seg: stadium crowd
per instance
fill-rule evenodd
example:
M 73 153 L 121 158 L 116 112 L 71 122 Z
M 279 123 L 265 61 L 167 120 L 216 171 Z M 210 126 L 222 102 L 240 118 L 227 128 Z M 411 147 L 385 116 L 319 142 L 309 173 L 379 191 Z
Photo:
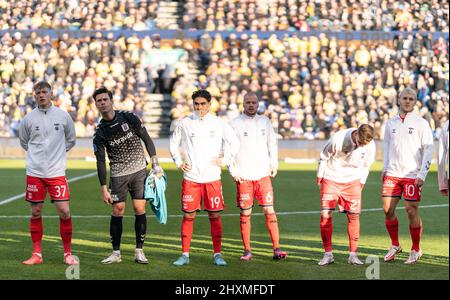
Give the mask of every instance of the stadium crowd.
M 240 31 L 245 30 L 257 31 L 298 30 L 303 31 L 320 30 L 327 31 L 356 30 L 411 31 L 415 30 L 428 31 L 448 31 L 449 6 L 447 0 L 441 1 L 435 0 L 431 1 L 419 0 L 394 1 L 390 0 L 333 0 L 329 1 L 311 0 L 253 0 L 235 1 L 213 0 L 186 0 L 184 6 L 184 11 L 181 23 L 181 28 L 186 29 L 194 28 L 223 31 L 230 30 Z
M 16 29 L 20 30 L 39 29 L 59 29 L 82 30 L 119 30 L 123 29 L 138 30 L 149 30 L 156 29 L 156 20 L 158 4 L 158 0 L 145 0 L 137 1 L 133 0 L 121 1 L 112 1 L 100 0 L 96 1 L 88 0 L 57 0 L 35 1 L 31 0 L 15 1 L 0 0 L 0 29 Z
M 186 68 L 178 68 L 142 66 L 141 62 L 149 50 L 161 47 L 158 36 L 140 39 L 135 36 L 113 39 L 112 35 L 104 37 L 101 33 L 79 39 L 70 38 L 68 34 L 63 34 L 60 39 L 52 39 L 48 36 L 39 37 L 34 32 L 27 36 L 6 33 L 1 37 L 0 60 L 0 136 L 17 136 L 18 123 L 33 106 L 32 83 L 44 78 L 54 83 L 57 99 L 56 104 L 70 112 L 76 122 L 78 136 L 92 136 L 98 117 L 90 96 L 95 88 L 103 85 L 115 91 L 114 98 L 116 108 L 133 111 L 141 117 L 143 113 L 143 98 L 150 92 L 170 93 L 175 79 L 172 95 L 175 100 L 172 116 L 175 122 L 192 111 L 190 94 L 199 87 L 208 89 L 214 97 L 212 111 L 228 120 L 237 115 L 242 107 L 242 100 L 246 90 L 256 92 L 261 100 L 260 111 L 271 118 L 283 139 L 299 138 L 312 139 L 328 137 L 331 132 L 368 122 L 376 127 L 376 138 L 382 138 L 382 130 L 386 120 L 396 112 L 396 96 L 399 90 L 410 85 L 418 90 L 417 110 L 429 121 L 433 130 L 439 129 L 448 117 L 448 42 L 442 38 L 432 41 L 431 37 L 418 34 L 396 39 L 391 43 L 356 44 L 329 38 L 325 35 L 306 37 L 286 36 L 280 39 L 274 35 L 267 39 L 259 39 L 256 35 L 232 34 L 225 41 L 219 33 L 212 37 L 208 34 L 201 35 L 198 48 L 190 42 L 175 41 L 172 47 L 185 49 L 190 62 L 198 62 L 198 69 L 203 70 L 195 80 L 188 80 Z
M 115 38 L 110 34 L 105 36 L 98 32 L 92 37 L 88 36 L 81 38 L 70 38 L 68 34 L 64 34 L 58 39 L 52 39 L 48 36 L 38 36 L 34 31 L 28 36 L 22 35 L 19 31 L 12 35 L 7 32 L 0 37 L 0 136 L 17 136 L 19 124 L 24 115 L 34 107 L 32 88 L 34 83 L 44 79 L 52 83 L 57 105 L 70 113 L 75 122 L 78 137 L 92 137 L 99 116 L 91 97 L 95 89 L 104 86 L 114 91 L 114 102 L 117 109 L 132 111 L 142 118 L 143 112 L 143 100 L 149 93 L 170 93 L 176 77 L 176 69 L 171 66 L 164 64 L 154 66 L 143 63 L 151 50 L 160 48 L 159 36 L 148 37 L 140 39 L 135 36 Z
M 383 128 L 388 118 L 397 112 L 396 97 L 399 91 L 409 85 L 418 91 L 417 111 L 428 120 L 436 136 L 448 115 L 448 85 L 449 81 L 448 40 L 441 38 L 433 40 L 433 31 L 448 31 L 448 1 L 439 1 L 343 0 L 322 1 L 286 0 L 249 1 L 189 0 L 184 3 L 184 13 L 180 20 L 183 29 L 237 30 L 228 35 L 204 33 L 197 41 L 177 40 L 165 43 L 157 34 L 138 39 L 137 35 L 114 38 L 113 34 L 96 33 L 79 38 L 66 33 L 56 38 L 30 31 L 25 34 L 4 32 L 0 36 L 0 136 L 17 136 L 17 130 L 22 117 L 33 108 L 32 87 L 34 82 L 44 79 L 52 83 L 56 95 L 56 104 L 68 111 L 76 122 L 77 136 L 91 137 L 99 116 L 90 97 L 95 89 L 101 86 L 114 90 L 114 102 L 117 109 L 131 110 L 142 118 L 145 97 L 152 93 L 171 93 L 174 100 L 172 112 L 173 124 L 192 111 L 191 93 L 198 88 L 207 88 L 214 96 L 212 110 L 221 117 L 231 119 L 239 114 L 245 90 L 256 92 L 260 98 L 260 112 L 270 117 L 281 139 L 308 139 L 325 138 L 337 130 L 367 122 L 375 126 L 377 139 L 382 137 Z M 81 0 L 25 1 L 15 2 L 0 0 L 0 29 L 56 29 L 137 30 L 153 28 L 159 1 L 99 1 Z M 273 35 L 266 39 L 238 32 L 245 29 L 261 31 L 295 29 L 300 31 L 319 30 L 405 30 L 420 29 L 426 32 L 397 37 L 386 43 L 375 42 L 341 41 L 322 33 L 318 36 L 298 37 L 294 34 L 281 37 Z M 178 65 L 151 65 L 145 62 L 153 49 L 183 49 L 186 53 Z M 192 69 L 187 68 L 187 61 L 201 72 L 192 79 Z
M 449 8 L 447 0 L 442 1 L 408 0 L 397 1 L 389 0 L 333 0 L 329 1 L 311 0 L 186 0 L 179 15 L 179 24 L 181 29 L 232 30 L 272 31 L 277 30 L 298 30 L 302 31 L 319 30 L 375 30 L 392 31 L 399 30 L 410 31 L 414 30 L 429 31 L 448 31 Z M 156 17 L 159 3 L 163 1 L 151 0 L 94 1 L 90 0 L 80 0 L 14 1 L 0 0 L 0 29 L 39 29 L 106 30 L 118 30 L 122 29 L 143 30 L 156 29 Z
M 429 121 L 433 130 L 439 129 L 448 117 L 448 41 L 440 38 L 432 43 L 431 37 L 419 35 L 396 39 L 390 44 L 372 43 L 374 44 L 340 42 L 323 34 L 318 37 L 306 37 L 286 36 L 280 39 L 274 35 L 266 40 L 261 40 L 255 35 L 250 36 L 243 34 L 239 36 L 232 34 L 226 42 L 219 33 L 213 37 L 204 33 L 199 42 L 200 46 L 197 53 L 191 53 L 191 59 L 198 60 L 206 71 L 198 77 L 197 83 L 193 84 L 182 78 L 175 85 L 173 96 L 177 101 L 172 113 L 173 119 L 178 119 L 189 113 L 189 94 L 198 87 L 207 88 L 215 98 L 212 103 L 212 110 L 224 118 L 231 119 L 238 115 L 241 108 L 245 91 L 253 91 L 261 98 L 260 111 L 271 118 L 281 137 L 285 139 L 298 138 L 312 139 L 328 137 L 330 133 L 343 128 L 354 127 L 367 122 L 375 127 L 377 140 L 381 138 L 386 120 L 397 112 L 396 98 L 400 90 L 407 86 L 413 86 L 418 92 L 417 111 Z

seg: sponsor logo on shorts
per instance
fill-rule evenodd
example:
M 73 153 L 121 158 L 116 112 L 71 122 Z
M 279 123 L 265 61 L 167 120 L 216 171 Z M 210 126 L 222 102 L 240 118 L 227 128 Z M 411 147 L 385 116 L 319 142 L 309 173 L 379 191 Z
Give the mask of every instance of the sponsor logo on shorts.
M 251 200 L 250 198 L 250 194 L 248 193 L 244 193 L 246 194 L 240 194 L 239 197 L 240 201 Z
M 113 202 L 118 202 L 119 200 L 119 198 L 117 194 L 111 194 L 111 198 Z
M 185 202 L 193 202 L 194 200 L 192 195 L 183 195 L 182 199 L 184 203 Z
M 383 187 L 388 188 L 393 188 L 395 187 L 395 183 L 393 181 L 387 180 L 383 185 Z
M 29 184 L 27 186 L 27 191 L 30 192 L 38 192 L 38 190 L 37 185 Z
M 333 194 L 325 193 L 322 196 L 322 201 L 330 201 L 334 200 L 334 196 Z

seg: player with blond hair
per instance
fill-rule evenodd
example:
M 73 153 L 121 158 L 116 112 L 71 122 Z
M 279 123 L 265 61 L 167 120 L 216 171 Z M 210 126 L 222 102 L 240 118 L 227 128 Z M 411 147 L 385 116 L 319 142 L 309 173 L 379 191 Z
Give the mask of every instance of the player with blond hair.
M 419 206 L 421 198 L 421 191 L 432 162 L 433 140 L 431 128 L 427 121 L 413 111 L 417 100 L 417 94 L 412 88 L 406 88 L 401 91 L 398 98 L 399 113 L 387 121 L 384 136 L 384 164 L 382 174 L 382 180 L 383 184 L 382 193 L 383 208 L 385 213 L 385 224 L 391 240 L 391 246 L 384 258 L 385 261 L 393 261 L 396 255 L 402 251 L 399 241 L 398 234 L 399 224 L 395 210 L 402 196 L 405 200 L 406 211 L 409 219 L 409 227 L 412 244 L 410 255 L 404 264 L 415 264 L 422 255 L 420 244 L 422 229 L 422 221 L 419 214 Z
M 348 263 L 354 265 L 363 265 L 357 255 L 360 232 L 360 218 L 362 194 L 363 189 L 372 164 L 375 158 L 376 147 L 373 140 L 374 130 L 370 125 L 364 124 L 356 128 L 352 128 L 339 131 L 333 135 L 320 153 L 320 157 L 317 174 L 317 183 L 321 191 L 321 200 L 322 212 L 320 222 L 320 228 L 323 245 L 325 252 L 323 257 L 318 264 L 322 266 L 330 264 L 334 262 L 334 257 L 332 251 L 332 235 L 333 229 L 332 214 L 338 204 L 339 211 L 347 214 L 348 223 L 347 228 L 349 239 L 349 252 Z

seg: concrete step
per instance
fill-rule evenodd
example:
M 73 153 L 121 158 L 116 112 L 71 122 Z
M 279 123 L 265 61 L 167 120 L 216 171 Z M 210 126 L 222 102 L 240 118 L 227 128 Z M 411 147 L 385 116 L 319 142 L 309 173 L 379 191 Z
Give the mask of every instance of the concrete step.
M 170 94 L 149 94 L 146 98 L 147 103 L 149 101 L 172 101 L 172 98 Z
M 158 20 L 159 18 L 172 19 L 177 19 L 179 18 L 175 15 L 177 14 L 172 13 L 162 12 L 158 12 L 157 15 Z
M 170 128 L 170 124 L 151 123 L 150 123 L 145 123 L 145 127 L 149 130 L 155 131 L 156 130 L 168 130 Z
M 171 118 L 167 116 L 153 116 L 145 115 L 144 113 L 143 119 L 144 123 L 166 123 L 170 124 L 171 120 Z
M 176 7 L 171 6 L 168 6 L 164 7 L 159 7 L 157 11 L 158 13 L 162 12 L 167 13 L 171 13 L 176 14 L 178 12 L 178 8 Z
M 159 7 L 177 7 L 179 3 L 177 2 L 179 1 L 159 1 Z
M 144 104 L 144 110 L 157 109 L 161 108 L 164 109 L 170 110 L 172 107 L 172 103 L 167 101 L 150 101 Z
M 143 114 L 144 116 L 155 117 L 161 116 L 164 117 L 170 117 L 171 115 L 171 114 L 170 110 L 156 109 L 152 109 L 150 110 L 145 110 L 144 114 Z

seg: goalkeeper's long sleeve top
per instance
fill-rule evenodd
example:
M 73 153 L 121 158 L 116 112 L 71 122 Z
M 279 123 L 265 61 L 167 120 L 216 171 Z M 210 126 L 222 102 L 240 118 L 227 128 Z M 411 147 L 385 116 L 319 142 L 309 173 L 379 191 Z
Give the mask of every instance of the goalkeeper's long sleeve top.
M 184 179 L 198 183 L 203 183 L 215 181 L 221 179 L 221 168 L 213 163 L 213 159 L 221 157 L 223 165 L 229 165 L 232 161 L 237 153 L 239 148 L 239 141 L 230 125 L 220 118 L 209 113 L 202 118 L 195 113 L 180 121 L 171 136 L 169 149 L 173 160 L 178 168 L 184 163 L 188 163 L 191 167 L 191 171 L 184 173 Z M 180 146 L 184 153 L 184 159 L 180 150 Z
M 72 119 L 69 114 L 65 111 L 52 105 L 47 109 L 36 108 L 26 115 L 20 124 L 19 133 L 20 143 L 23 149 L 27 151 L 26 160 L 26 175 L 41 178 L 49 178 L 65 176 L 66 166 L 66 152 L 70 150 L 76 143 L 76 137 L 74 124 Z
M 376 147 L 373 140 L 368 144 L 357 149 L 351 138 L 352 133 L 358 129 L 354 128 L 350 128 L 339 131 L 333 135 L 324 147 L 320 155 L 317 176 L 319 178 L 323 178 L 340 183 L 347 183 L 358 180 L 363 184 L 365 184 L 371 165 L 374 161 L 375 157 Z

